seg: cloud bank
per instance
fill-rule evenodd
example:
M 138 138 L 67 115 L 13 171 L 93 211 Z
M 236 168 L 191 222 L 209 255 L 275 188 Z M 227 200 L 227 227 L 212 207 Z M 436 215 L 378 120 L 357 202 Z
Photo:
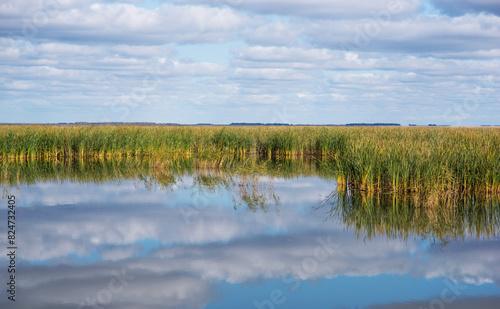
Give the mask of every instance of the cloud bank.
M 329 123 L 365 122 L 436 123 L 451 125 L 498 124 L 494 115 L 499 114 L 500 16 L 495 1 L 441 1 L 425 2 L 413 0 L 367 1 L 294 1 L 232 0 L 160 1 L 38 1 L 4 1 L 0 6 L 0 67 L 2 122 L 146 121 L 184 123 L 210 122 L 215 123 L 248 122 Z M 434 11 L 429 13 L 426 6 L 433 4 Z

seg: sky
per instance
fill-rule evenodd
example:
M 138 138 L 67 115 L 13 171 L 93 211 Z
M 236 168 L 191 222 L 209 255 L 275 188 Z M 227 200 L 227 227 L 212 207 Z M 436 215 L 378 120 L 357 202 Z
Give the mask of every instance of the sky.
M 182 124 L 248 122 L 304 124 L 340 124 L 358 122 L 387 122 L 425 125 L 430 123 L 455 126 L 500 125 L 500 6 L 497 0 L 220 0 L 8 0 L 0 2 L 0 122 L 44 123 L 85 121 L 100 122 L 105 121 L 175 123 Z

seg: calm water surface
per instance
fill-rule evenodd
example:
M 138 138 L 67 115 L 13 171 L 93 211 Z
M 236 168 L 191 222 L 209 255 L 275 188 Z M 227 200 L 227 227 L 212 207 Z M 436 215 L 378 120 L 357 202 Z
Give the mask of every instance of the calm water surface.
M 443 230 L 421 225 L 418 214 L 403 213 L 391 219 L 397 206 L 388 205 L 382 213 L 364 198 L 339 197 L 334 180 L 314 176 L 274 177 L 268 176 L 240 176 L 225 172 L 178 172 L 166 182 L 154 181 L 143 175 L 102 180 L 82 179 L 68 175 L 22 181 L 15 185 L 5 185 L 1 205 L 0 245 L 4 253 L 0 258 L 3 287 L 0 302 L 0 308 L 202 308 L 210 309 L 245 308 L 500 308 L 500 245 L 497 203 L 492 204 L 489 210 L 478 214 L 482 219 L 477 221 L 464 211 L 448 218 L 456 218 Z M 16 302 L 9 301 L 7 290 L 7 195 L 16 195 Z

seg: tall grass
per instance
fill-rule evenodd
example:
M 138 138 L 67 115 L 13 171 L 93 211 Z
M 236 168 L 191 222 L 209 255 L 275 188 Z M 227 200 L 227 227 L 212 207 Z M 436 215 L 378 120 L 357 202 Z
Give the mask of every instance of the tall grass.
M 500 129 L 492 128 L 384 128 L 362 127 L 355 128 L 335 127 L 150 127 L 128 126 L 0 126 L 0 158 L 17 160 L 30 159 L 96 158 L 125 157 L 166 159 L 170 160 L 189 157 L 201 158 L 223 163 L 233 159 L 254 156 L 261 158 L 315 156 L 326 158 L 325 168 L 336 176 L 341 187 L 370 192 L 388 191 L 397 193 L 418 192 L 432 192 L 438 194 L 445 192 L 494 194 L 500 193 Z

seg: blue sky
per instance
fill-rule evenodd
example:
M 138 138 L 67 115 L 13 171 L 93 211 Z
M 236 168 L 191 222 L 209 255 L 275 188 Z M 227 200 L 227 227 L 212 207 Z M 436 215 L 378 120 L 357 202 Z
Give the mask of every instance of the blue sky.
M 0 122 L 146 121 L 183 123 L 282 122 L 295 124 L 308 123 L 390 122 L 424 124 L 468 125 L 499 124 L 500 103 L 500 11 L 497 0 L 394 0 L 372 1 L 317 0 L 313 1 L 286 0 L 112 0 L 6 0 L 0 6 Z

